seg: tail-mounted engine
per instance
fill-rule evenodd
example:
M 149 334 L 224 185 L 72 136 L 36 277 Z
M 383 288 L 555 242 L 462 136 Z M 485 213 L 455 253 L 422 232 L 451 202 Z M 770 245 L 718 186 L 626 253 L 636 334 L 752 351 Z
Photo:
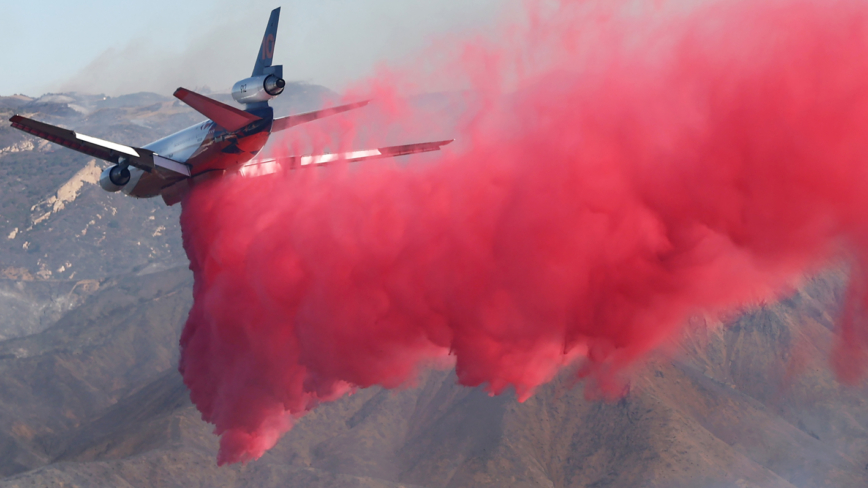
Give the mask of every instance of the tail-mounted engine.
M 265 68 L 266 74 L 245 79 L 238 82 L 233 86 L 232 92 L 232 96 L 238 103 L 247 104 L 261 102 L 265 102 L 281 94 L 284 90 L 286 83 L 282 76 L 282 66 L 274 66 Z

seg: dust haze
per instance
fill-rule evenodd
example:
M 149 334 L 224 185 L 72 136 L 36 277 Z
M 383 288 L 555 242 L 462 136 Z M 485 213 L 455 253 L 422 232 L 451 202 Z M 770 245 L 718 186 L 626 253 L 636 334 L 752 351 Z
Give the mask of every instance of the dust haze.
M 316 2 L 305 0 L 283 3 L 275 60 L 283 65 L 287 80 L 318 83 L 339 91 L 353 80 L 370 75 L 382 63 L 397 63 L 426 47 L 432 38 L 472 31 L 476 34 L 487 32 L 501 16 L 520 11 L 517 0 L 450 0 L 434 2 L 408 2 L 397 0 L 373 0 L 359 1 L 331 0 Z M 234 82 L 249 75 L 269 11 L 278 4 L 259 0 L 245 3 L 243 9 L 233 2 L 217 2 L 212 10 L 191 21 L 192 34 L 189 44 L 173 52 L 163 49 L 145 35 L 124 46 L 107 49 L 69 80 L 57 82 L 49 87 L 51 91 L 101 93 L 112 96 L 143 91 L 170 93 L 180 86 L 226 92 Z

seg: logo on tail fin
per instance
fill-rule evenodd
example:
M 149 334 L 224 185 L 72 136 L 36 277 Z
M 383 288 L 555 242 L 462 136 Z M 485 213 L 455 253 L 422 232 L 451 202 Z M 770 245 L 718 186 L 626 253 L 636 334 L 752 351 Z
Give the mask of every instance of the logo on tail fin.
M 273 58 L 274 51 L 275 45 L 275 38 L 273 34 L 269 34 L 266 38 L 263 43 L 262 56 L 262 60 L 268 60 Z

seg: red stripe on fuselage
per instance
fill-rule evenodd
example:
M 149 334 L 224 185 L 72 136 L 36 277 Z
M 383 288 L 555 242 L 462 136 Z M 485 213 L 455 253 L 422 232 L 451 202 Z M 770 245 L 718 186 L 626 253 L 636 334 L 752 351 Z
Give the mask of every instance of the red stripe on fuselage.
M 246 135 L 244 129 L 235 133 L 231 133 L 211 122 L 206 122 L 210 124 L 210 129 L 199 146 L 194 152 L 184 163 L 190 166 L 192 178 L 211 172 L 221 175 L 224 170 L 235 170 L 251 160 L 262 148 L 266 143 L 270 135 L 270 125 L 262 126 L 256 129 L 246 129 L 254 132 Z M 135 187 L 128 194 L 132 196 L 142 198 L 154 197 L 160 194 L 162 189 L 173 185 L 185 177 L 175 173 L 159 175 L 155 172 L 142 174 Z M 237 149 L 231 150 L 232 145 Z
M 230 134 L 218 132 L 213 132 L 208 135 L 200 147 L 186 162 L 191 166 L 193 176 L 207 171 L 220 170 L 228 170 L 237 168 L 251 160 L 266 144 L 270 135 L 269 130 L 264 130 L 250 135 L 240 137 Z M 239 151 L 226 151 L 234 145 Z

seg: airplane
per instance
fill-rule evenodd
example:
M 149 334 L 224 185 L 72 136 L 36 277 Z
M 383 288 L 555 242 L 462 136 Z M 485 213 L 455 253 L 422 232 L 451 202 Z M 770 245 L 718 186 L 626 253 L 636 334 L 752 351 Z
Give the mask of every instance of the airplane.
M 178 88 L 173 95 L 204 116 L 207 120 L 139 148 L 100 139 L 17 115 L 10 118 L 13 127 L 35 136 L 94 157 L 114 163 L 102 172 L 99 181 L 101 188 L 109 192 L 122 192 L 132 197 L 149 198 L 160 196 L 168 206 L 178 203 L 196 182 L 227 174 L 238 173 L 244 176 L 258 176 L 275 172 L 277 167 L 293 169 L 311 165 L 319 165 L 337 161 L 351 162 L 435 151 L 453 141 L 449 140 L 385 147 L 345 153 L 297 156 L 259 160 L 254 159 L 273 133 L 315 120 L 367 106 L 369 100 L 276 119 L 268 101 L 282 94 L 286 86 L 281 65 L 272 65 L 280 10 L 279 6 L 271 12 L 251 77 L 238 81 L 232 88 L 231 95 L 235 101 L 245 106 L 244 111 L 184 88 Z

